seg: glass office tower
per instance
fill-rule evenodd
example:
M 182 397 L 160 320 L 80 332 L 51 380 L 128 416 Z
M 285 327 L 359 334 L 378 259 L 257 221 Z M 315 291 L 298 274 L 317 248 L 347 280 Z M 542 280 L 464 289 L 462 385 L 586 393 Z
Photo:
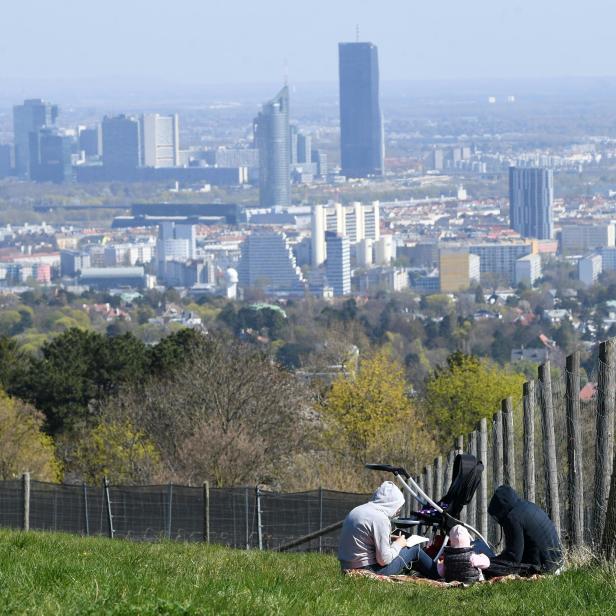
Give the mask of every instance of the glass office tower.
M 378 55 L 377 47 L 370 42 L 339 43 L 340 130 L 341 148 L 341 166 L 343 175 L 356 178 L 384 174 L 384 145 L 382 116 L 380 107 Z
M 259 152 L 259 183 L 260 205 L 264 207 L 286 206 L 290 205 L 290 159 L 289 98 L 288 86 L 284 86 L 274 98 L 263 105 L 261 110 L 254 122 L 255 141 Z

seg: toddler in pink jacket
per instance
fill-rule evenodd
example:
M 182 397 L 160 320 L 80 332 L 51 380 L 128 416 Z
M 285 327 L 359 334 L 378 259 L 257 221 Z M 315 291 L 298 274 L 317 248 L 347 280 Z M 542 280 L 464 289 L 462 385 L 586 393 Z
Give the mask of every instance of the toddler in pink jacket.
M 471 538 L 467 529 L 461 525 L 455 525 L 449 533 L 449 545 L 443 550 L 443 557 L 438 564 L 438 574 L 448 582 L 457 581 L 470 584 L 483 579 L 482 570 L 489 567 L 490 561 L 486 555 L 474 552 L 471 543 Z

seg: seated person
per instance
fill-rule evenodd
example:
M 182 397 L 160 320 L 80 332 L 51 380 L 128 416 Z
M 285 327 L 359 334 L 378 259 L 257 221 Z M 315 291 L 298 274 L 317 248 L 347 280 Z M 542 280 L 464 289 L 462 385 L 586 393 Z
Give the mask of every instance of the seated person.
M 534 503 L 521 499 L 511 487 L 502 485 L 495 491 L 488 508 L 488 513 L 496 519 L 503 529 L 505 540 L 505 548 L 502 553 L 491 559 L 491 566 L 485 571 L 486 577 L 492 577 L 516 573 L 530 575 L 537 573 L 554 573 L 563 565 L 562 548 L 554 525 L 546 513 Z
M 366 569 L 381 575 L 394 575 L 402 573 L 412 565 L 420 572 L 429 577 L 437 577 L 436 565 L 424 551 L 417 545 L 406 547 L 407 541 L 403 535 L 392 540 L 391 520 L 398 515 L 404 504 L 404 497 L 399 488 L 392 481 L 385 481 L 374 493 L 370 501 L 353 509 L 346 517 L 342 528 L 338 556 L 343 570 L 358 569 Z
M 483 580 L 482 570 L 490 566 L 490 559 L 484 554 L 476 553 L 471 544 L 471 537 L 467 529 L 461 525 L 456 525 L 449 531 L 449 543 L 443 551 L 443 557 L 438 564 L 438 574 L 448 582 L 457 581 L 469 584 Z

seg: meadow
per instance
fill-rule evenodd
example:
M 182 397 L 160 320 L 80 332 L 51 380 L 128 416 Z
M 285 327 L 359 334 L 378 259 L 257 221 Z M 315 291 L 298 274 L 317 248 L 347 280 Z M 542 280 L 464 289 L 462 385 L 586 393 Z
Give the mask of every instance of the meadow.
M 342 575 L 334 556 L 314 554 L 281 554 L 266 552 L 233 550 L 218 546 L 164 542 L 143 543 L 55 534 L 1 530 L 0 535 L 0 614 L 107 614 L 111 615 L 156 614 L 182 615 L 187 614 L 294 614 L 360 615 L 365 614 L 403 615 L 476 614 L 616 614 L 616 567 L 602 565 L 571 567 L 563 575 L 534 582 L 513 582 L 495 585 L 476 585 L 470 588 L 435 589 L 409 584 L 393 584 L 367 579 L 348 578 Z

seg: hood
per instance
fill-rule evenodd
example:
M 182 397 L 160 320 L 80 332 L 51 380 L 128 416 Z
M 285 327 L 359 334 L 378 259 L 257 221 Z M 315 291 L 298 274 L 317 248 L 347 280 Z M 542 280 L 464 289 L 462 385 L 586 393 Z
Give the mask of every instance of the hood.
M 377 489 L 372 496 L 370 503 L 382 510 L 389 518 L 393 518 L 401 507 L 404 505 L 404 497 L 400 489 L 391 481 L 385 481 Z
M 496 490 L 489 504 L 488 511 L 489 514 L 498 520 L 501 520 L 506 517 L 510 510 L 522 500 L 520 498 L 511 486 L 501 485 Z
M 471 545 L 471 537 L 469 532 L 464 526 L 460 525 L 455 525 L 449 533 L 450 541 L 450 546 L 453 548 L 469 548 Z

